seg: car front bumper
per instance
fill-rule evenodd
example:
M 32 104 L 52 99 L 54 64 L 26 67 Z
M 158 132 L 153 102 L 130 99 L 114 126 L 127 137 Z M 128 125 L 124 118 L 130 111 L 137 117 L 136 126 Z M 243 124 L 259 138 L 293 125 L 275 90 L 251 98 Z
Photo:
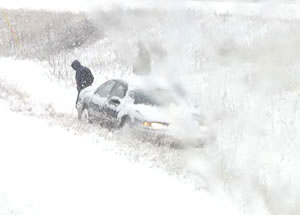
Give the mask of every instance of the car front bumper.
M 133 126 L 132 129 L 132 133 L 136 138 L 141 139 L 144 141 L 148 141 L 156 145 L 167 145 L 173 147 L 179 148 L 192 147 L 202 147 L 207 143 L 212 141 L 216 138 L 214 138 L 210 135 L 206 134 L 204 134 L 204 132 L 199 130 L 199 135 L 193 135 L 193 136 L 189 138 L 177 136 L 170 130 L 168 129 L 153 129 L 141 126 Z

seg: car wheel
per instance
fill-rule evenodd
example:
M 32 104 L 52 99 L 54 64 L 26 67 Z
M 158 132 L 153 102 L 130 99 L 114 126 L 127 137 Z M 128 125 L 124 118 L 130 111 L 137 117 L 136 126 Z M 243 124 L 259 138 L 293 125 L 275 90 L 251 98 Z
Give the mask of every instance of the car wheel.
M 130 118 L 129 116 L 125 116 L 123 117 L 122 117 L 121 121 L 118 127 L 118 131 L 120 136 L 124 139 L 130 140 L 131 141 L 134 137 L 133 131 L 131 127 L 132 123 Z
M 80 119 L 85 122 L 87 123 L 91 123 L 92 121 L 90 119 L 88 110 L 86 108 L 82 111 Z
M 131 122 L 130 117 L 128 116 L 124 116 L 124 118 L 123 116 L 119 125 L 119 128 L 123 128 L 129 126 Z

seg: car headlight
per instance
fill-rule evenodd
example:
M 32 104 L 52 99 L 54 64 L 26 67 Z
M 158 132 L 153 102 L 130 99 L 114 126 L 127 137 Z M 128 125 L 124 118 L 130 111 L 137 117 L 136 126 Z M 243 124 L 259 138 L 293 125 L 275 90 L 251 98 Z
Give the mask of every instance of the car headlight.
M 168 125 L 164 123 L 154 122 L 149 122 L 145 121 L 144 123 L 143 121 L 143 126 L 148 128 L 157 129 L 166 129 Z

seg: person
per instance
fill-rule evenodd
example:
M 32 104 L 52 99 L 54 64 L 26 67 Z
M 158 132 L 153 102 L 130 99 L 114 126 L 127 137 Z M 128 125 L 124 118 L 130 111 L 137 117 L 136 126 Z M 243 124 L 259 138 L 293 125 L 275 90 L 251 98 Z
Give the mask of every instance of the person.
M 80 92 L 85 88 L 92 85 L 94 80 L 94 77 L 90 69 L 86 67 L 82 66 L 78 60 L 74 60 L 71 65 L 71 66 L 76 72 L 75 78 L 76 80 L 77 89 L 78 93 L 76 101 L 76 105 L 77 105 L 79 97 Z
M 138 75 L 146 75 L 150 74 L 151 70 L 151 56 L 149 52 L 143 42 L 139 41 L 138 44 L 138 54 L 135 63 L 133 67 L 133 73 L 137 74 Z

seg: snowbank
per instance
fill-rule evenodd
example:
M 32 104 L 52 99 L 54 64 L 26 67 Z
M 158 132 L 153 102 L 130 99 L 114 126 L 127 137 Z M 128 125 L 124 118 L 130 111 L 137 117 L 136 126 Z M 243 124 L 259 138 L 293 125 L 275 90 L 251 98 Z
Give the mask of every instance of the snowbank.
M 16 88 L 20 91 L 27 95 L 29 95 L 30 99 L 31 105 L 35 106 L 35 112 L 44 111 L 42 110 L 38 110 L 42 107 L 46 108 L 50 107 L 54 109 L 58 112 L 69 113 L 73 113 L 75 109 L 75 104 L 77 93 L 75 86 L 74 85 L 74 89 L 68 88 L 63 87 L 54 82 L 50 81 L 50 79 L 47 75 L 49 74 L 49 68 L 44 66 L 40 63 L 28 60 L 15 60 L 12 58 L 0 58 L 0 66 L 2 69 L 1 73 L 0 80 L 5 81 L 5 83 Z
M 19 114 L 10 111 L 5 102 L 0 101 L 1 120 L 0 127 L 1 132 L 0 151 L 0 214 L 41 214 L 45 215 L 60 214 L 174 214 L 218 214 L 222 213 L 229 214 L 238 214 L 230 202 L 222 197 L 214 197 L 203 191 L 195 191 L 192 186 L 180 184 L 176 178 L 169 176 L 159 169 L 149 168 L 130 162 L 126 159 L 106 150 L 102 147 L 106 140 L 93 134 L 76 135 L 72 132 L 57 126 L 51 125 L 45 120 Z

